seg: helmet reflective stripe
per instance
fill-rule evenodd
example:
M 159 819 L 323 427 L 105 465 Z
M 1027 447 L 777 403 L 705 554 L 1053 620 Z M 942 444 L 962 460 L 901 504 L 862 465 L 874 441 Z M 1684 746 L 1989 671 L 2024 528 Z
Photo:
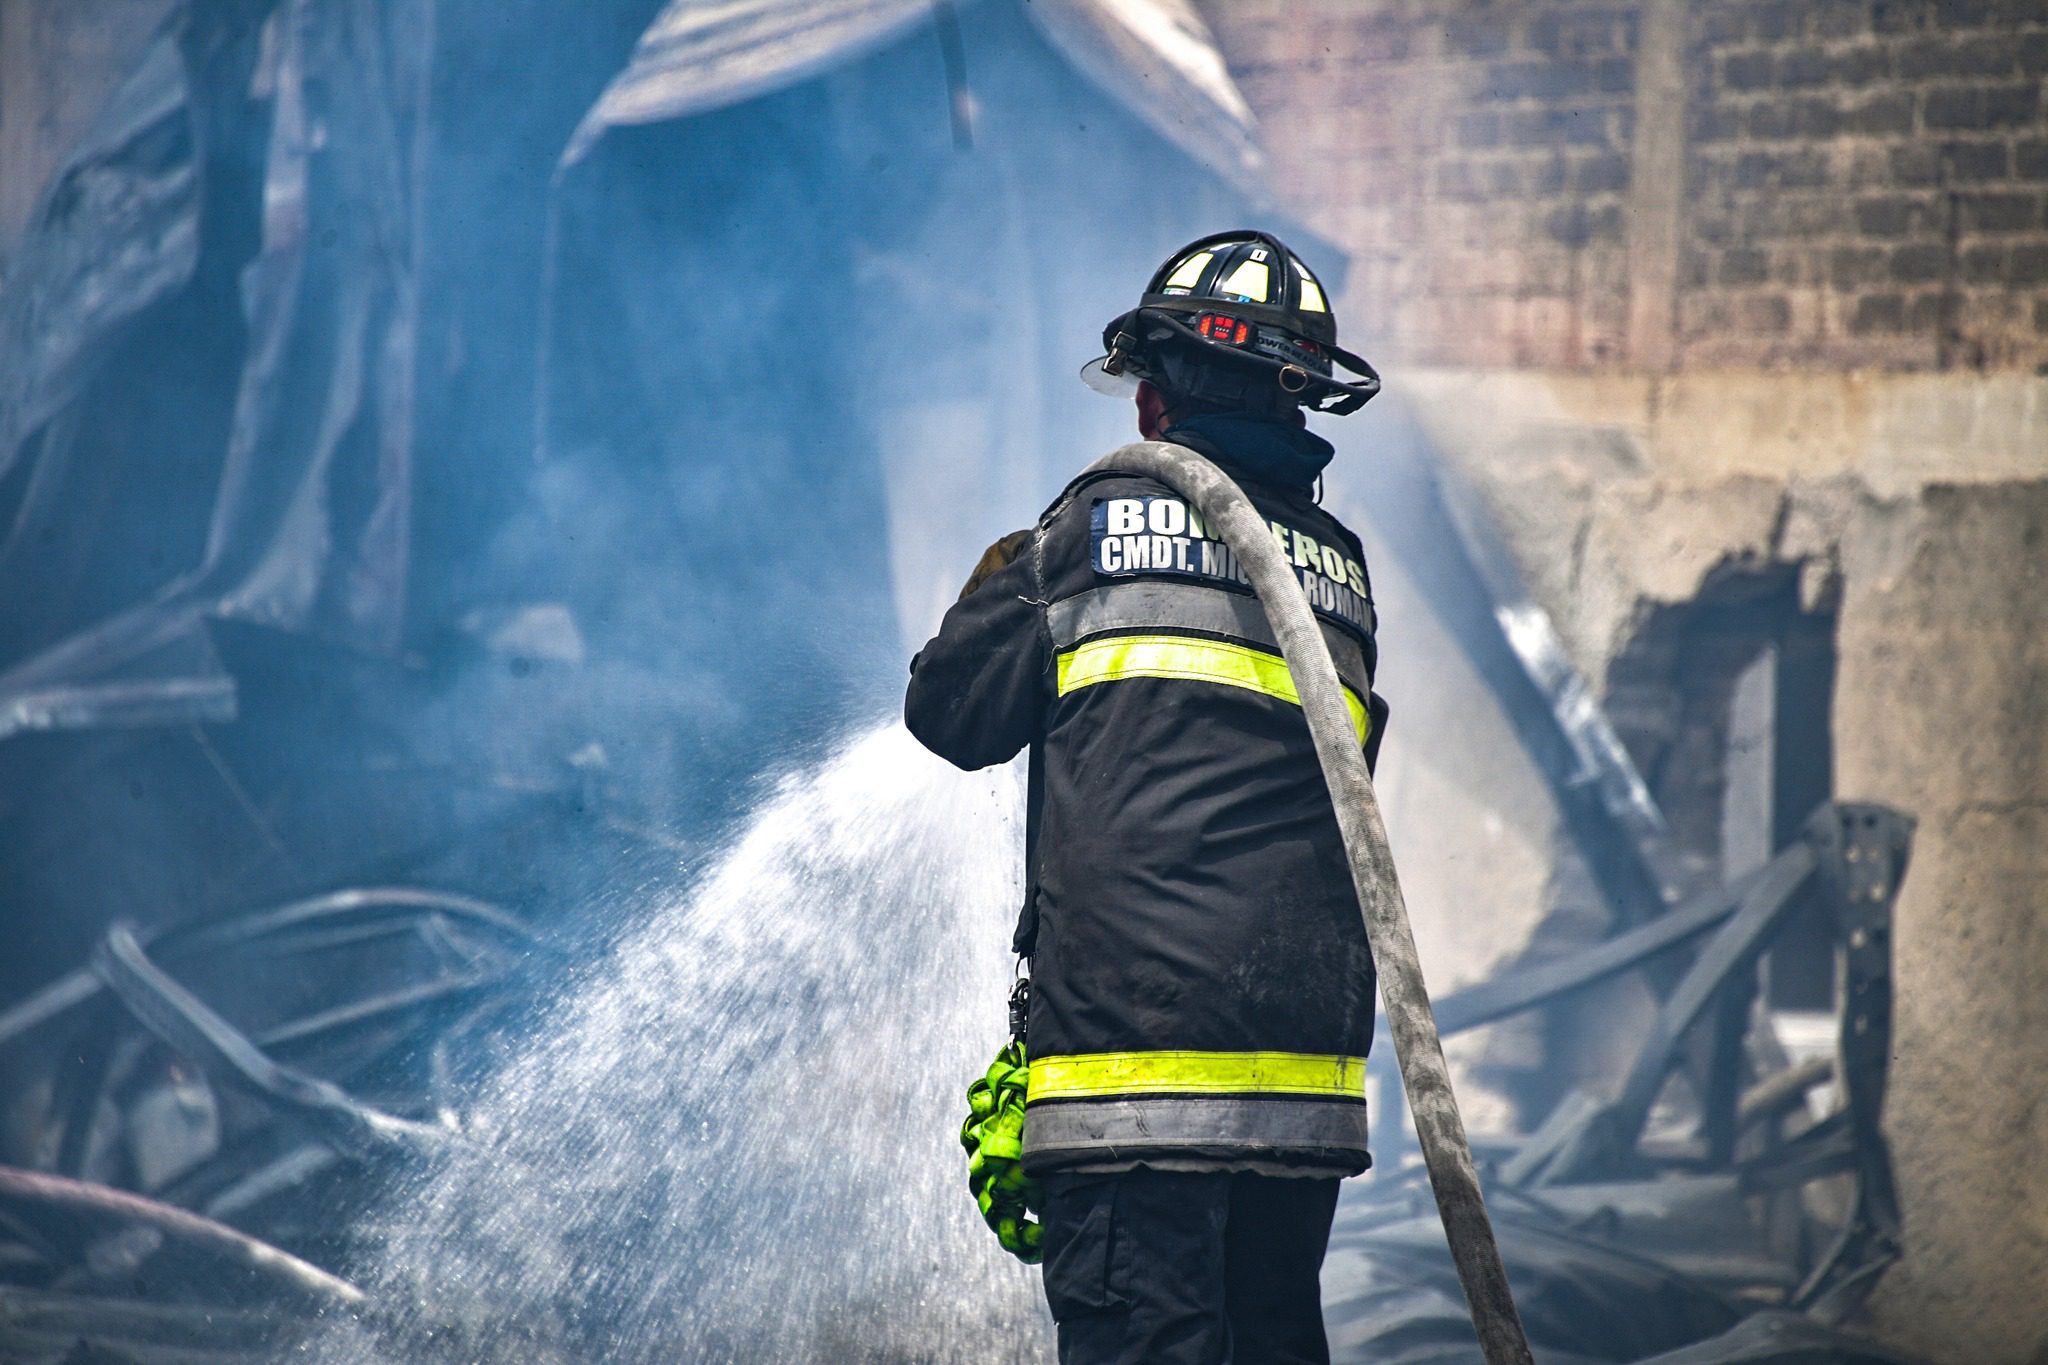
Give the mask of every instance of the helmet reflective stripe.
M 1197 285 L 1203 270 L 1215 254 L 1206 250 L 1191 254 L 1178 264 L 1164 283 L 1163 290 L 1193 290 Z
M 1327 305 L 1318 281 L 1297 258 L 1292 262 L 1299 277 L 1301 296 L 1298 306 L 1305 312 L 1328 312 Z
M 1238 265 L 1225 280 L 1221 281 L 1213 292 L 1213 296 L 1223 298 L 1233 297 L 1246 302 L 1264 303 L 1269 301 L 1271 278 L 1271 270 L 1263 260 L 1246 260 Z

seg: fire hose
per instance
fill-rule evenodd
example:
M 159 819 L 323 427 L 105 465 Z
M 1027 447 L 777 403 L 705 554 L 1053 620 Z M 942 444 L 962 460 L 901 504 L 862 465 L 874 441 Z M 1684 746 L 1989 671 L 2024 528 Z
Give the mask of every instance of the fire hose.
M 1227 543 L 1260 599 L 1298 693 L 1336 811 L 1378 976 L 1401 1075 L 1441 1219 L 1487 1365 L 1532 1365 L 1532 1356 L 1511 1293 L 1454 1095 L 1381 814 L 1335 667 L 1304 591 L 1262 516 L 1230 478 L 1206 458 L 1180 445 L 1147 441 L 1128 445 L 1099 460 L 1092 469 L 1126 471 L 1158 479 L 1194 503 L 1207 525 Z

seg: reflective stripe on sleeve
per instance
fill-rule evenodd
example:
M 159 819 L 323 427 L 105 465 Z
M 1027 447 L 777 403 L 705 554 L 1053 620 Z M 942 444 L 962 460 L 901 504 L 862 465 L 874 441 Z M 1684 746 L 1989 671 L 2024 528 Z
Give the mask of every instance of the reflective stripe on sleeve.
M 1148 1094 L 1252 1093 L 1363 1097 L 1367 1061 L 1363 1057 L 1267 1052 L 1150 1051 L 1041 1057 L 1030 1059 L 1027 1102 Z
M 1299 694 L 1283 659 L 1240 644 L 1172 635 L 1131 635 L 1092 640 L 1057 656 L 1057 689 L 1060 697 L 1096 684 L 1138 678 L 1173 679 L 1208 682 L 1247 689 L 1299 706 Z M 1362 744 L 1371 722 L 1364 702 L 1349 685 L 1343 687 L 1344 700 Z

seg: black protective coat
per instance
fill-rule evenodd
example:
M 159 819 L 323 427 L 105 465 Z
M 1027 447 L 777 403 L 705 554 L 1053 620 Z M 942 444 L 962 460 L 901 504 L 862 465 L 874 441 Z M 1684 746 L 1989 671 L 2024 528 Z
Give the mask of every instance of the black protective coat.
M 1205 588 L 1264 622 L 1247 586 L 1179 568 L 1200 565 L 1200 545 L 1175 548 L 1166 571 L 1104 571 L 1105 505 L 1116 499 L 1174 499 L 1161 483 L 1110 473 L 1077 479 L 1048 510 L 1020 554 L 958 602 L 912 665 L 905 722 L 927 747 L 967 770 L 1004 762 L 1034 743 L 1030 888 L 1021 935 L 1032 952 L 1034 989 L 1028 1036 L 1032 1057 L 1161 1050 L 1364 1055 L 1371 1044 L 1375 977 L 1327 789 L 1299 706 L 1245 688 L 1179 678 L 1134 677 L 1058 694 L 1058 654 L 1073 643 L 1074 609 L 1100 588 L 1137 582 Z M 1306 495 L 1256 482 L 1233 470 L 1311 579 L 1341 671 L 1365 695 L 1376 658 L 1369 585 L 1358 540 Z M 1285 1099 L 1267 1102 L 1252 1151 L 1242 1133 L 1206 1141 L 1183 1125 L 1166 1141 L 1122 1142 L 1114 1153 L 1050 1153 L 1034 1149 L 1027 1121 L 1027 1167 L 1115 1169 L 1142 1163 L 1244 1170 L 1306 1165 L 1349 1174 L 1366 1166 L 1361 1098 L 1355 1131 L 1340 1142 L 1289 1129 Z M 1143 633 L 1107 627 L 1081 639 Z

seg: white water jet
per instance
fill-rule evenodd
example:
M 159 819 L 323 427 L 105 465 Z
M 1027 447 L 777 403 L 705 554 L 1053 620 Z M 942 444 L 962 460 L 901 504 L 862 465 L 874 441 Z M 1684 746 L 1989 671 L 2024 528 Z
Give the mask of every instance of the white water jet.
M 1052 1338 L 1035 1275 L 1003 1254 L 973 1209 L 957 1138 L 966 1087 L 1005 1038 L 1006 946 L 1021 888 L 1021 787 L 1012 768 L 963 775 L 923 751 L 897 724 L 860 736 L 814 771 L 788 778 L 686 895 L 656 908 L 603 959 L 570 975 L 557 1004 L 471 1107 L 474 1145 L 396 1191 L 375 1221 L 385 1249 L 364 1278 L 388 1319 L 378 1327 L 340 1323 L 305 1352 L 322 1361 L 847 1361 L 992 1362 L 1041 1359 Z

